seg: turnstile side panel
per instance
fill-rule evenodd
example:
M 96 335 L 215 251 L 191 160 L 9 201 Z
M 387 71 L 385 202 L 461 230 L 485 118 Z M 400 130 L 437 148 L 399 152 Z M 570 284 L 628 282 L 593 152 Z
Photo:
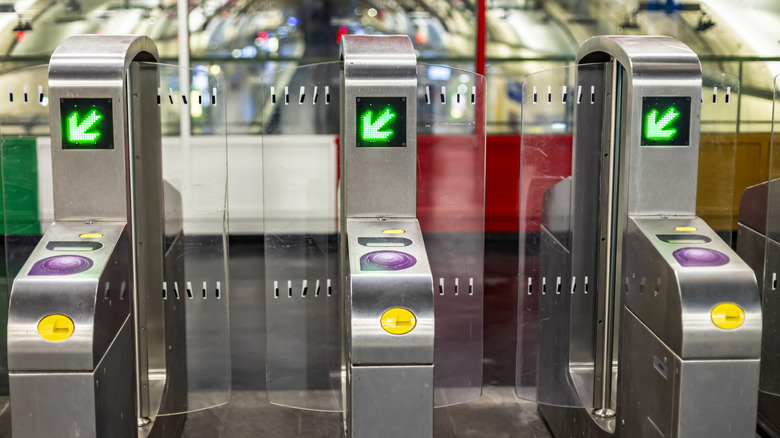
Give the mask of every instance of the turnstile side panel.
M 761 371 L 760 390 L 767 393 L 772 394 L 776 397 L 780 397 L 780 295 L 777 284 L 777 278 L 780 273 L 780 243 L 770 238 L 766 244 L 766 259 L 762 299 L 763 313 L 763 327 L 761 353 Z
M 749 438 L 755 437 L 755 415 L 757 408 L 757 397 L 752 396 L 758 380 L 759 359 L 684 360 L 679 357 L 644 325 L 631 311 L 626 309 L 623 313 L 623 340 L 630 339 L 633 345 L 642 345 L 642 348 L 621 348 L 620 382 L 629 386 L 619 393 L 618 407 L 621 436 L 641 438 L 669 437 L 674 438 Z
M 679 417 L 673 437 L 686 438 L 751 438 L 755 437 L 757 404 L 756 388 L 759 376 L 759 359 L 752 360 L 730 360 L 682 361 L 680 365 L 679 388 Z
M 620 371 L 618 377 L 620 387 L 618 405 L 619 422 L 621 435 L 633 438 L 651 438 L 671 437 L 673 414 L 679 401 L 675 396 L 675 371 L 679 363 L 677 356 L 652 333 L 630 310 L 624 307 L 621 317 L 622 325 L 622 339 L 624 343 L 619 350 Z M 630 345 L 624 344 L 630 340 Z
M 351 367 L 352 388 L 351 393 L 350 426 L 353 438 L 398 438 L 401 430 L 405 438 L 431 438 L 433 431 L 433 365 L 421 366 L 357 366 Z
M 132 327 L 129 317 L 125 317 L 124 324 L 102 361 L 93 372 L 79 373 L 10 373 L 10 387 L 14 404 L 11 410 L 13 436 L 19 438 L 59 437 L 64 438 L 135 438 L 137 434 L 135 424 L 133 391 L 134 385 L 134 361 Z

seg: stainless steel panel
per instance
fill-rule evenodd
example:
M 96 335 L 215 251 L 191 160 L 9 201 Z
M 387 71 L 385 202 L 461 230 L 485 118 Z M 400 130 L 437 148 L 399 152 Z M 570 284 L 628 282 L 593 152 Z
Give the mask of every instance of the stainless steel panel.
M 105 437 L 128 438 L 138 436 L 134 414 L 133 329 L 129 313 L 120 321 L 122 325 L 105 355 L 93 371 L 79 372 L 52 372 L 48 373 L 24 372 L 11 372 L 10 385 L 13 403 L 11 411 L 13 436 L 19 438 L 59 437 L 68 438 L 101 438 Z
M 50 110 L 54 190 L 55 220 L 59 221 L 82 220 L 127 221 L 130 206 L 127 169 L 131 164 L 129 160 L 130 153 L 127 144 L 129 137 L 127 130 L 130 115 L 125 109 L 128 105 L 127 69 L 132 61 L 157 61 L 157 51 L 153 41 L 144 36 L 81 35 L 68 38 L 52 53 L 49 70 Z M 71 97 L 88 98 L 111 98 L 113 110 L 114 149 L 90 151 L 92 158 L 86 160 L 83 150 L 64 150 L 58 146 L 61 138 L 60 113 L 59 99 Z
M 628 170 L 626 174 L 626 213 L 637 215 L 691 215 L 695 214 L 699 133 L 698 129 L 691 129 L 690 146 L 672 147 L 640 147 L 642 100 L 644 96 L 687 96 L 691 98 L 691 120 L 693 125 L 701 117 L 701 68 L 697 55 L 681 42 L 669 37 L 647 36 L 601 36 L 591 38 L 583 43 L 577 54 L 578 64 L 608 61 L 613 58 L 625 68 L 628 93 L 622 105 L 623 110 L 620 133 L 622 146 L 621 159 Z
M 9 308 L 8 337 L 9 371 L 37 371 L 50 370 L 91 371 L 102 359 L 130 311 L 132 280 L 130 269 L 128 233 L 124 224 L 55 224 L 49 228 L 15 280 L 11 293 Z M 78 236 L 84 233 L 101 233 L 104 237 L 88 239 L 103 244 L 102 248 L 82 254 L 93 260 L 93 266 L 88 270 L 65 277 L 55 276 L 29 275 L 34 265 L 44 258 L 63 254 L 47 248 L 50 242 L 78 242 L 84 240 Z M 73 320 L 75 328 L 74 334 L 68 339 L 58 342 L 47 341 L 38 334 L 37 325 L 44 316 L 58 313 L 65 314 Z
M 629 288 L 625 294 L 625 306 L 633 312 L 673 351 L 684 359 L 724 358 L 746 359 L 759 358 L 762 324 L 762 315 L 756 280 L 752 269 L 699 218 L 632 218 L 629 224 L 626 246 L 626 273 Z M 730 262 L 718 267 L 682 267 L 671 253 L 683 247 L 702 247 L 720 252 L 728 256 Z M 735 303 L 745 311 L 745 322 L 738 328 L 727 330 L 718 329 L 711 321 L 710 314 L 715 306 L 724 302 Z M 681 226 L 696 227 L 696 234 L 710 238 L 712 242 L 697 245 L 688 243 L 679 244 L 663 242 L 658 235 L 675 234 L 675 228 Z M 676 233 L 684 238 L 691 233 Z
M 138 348 L 137 367 L 141 416 L 153 415 L 159 408 L 162 391 L 165 385 L 166 363 L 166 344 L 165 309 L 160 289 L 163 282 L 163 240 L 165 223 L 163 201 L 162 152 L 160 118 L 160 110 L 154 95 L 149 91 L 159 89 L 158 64 L 132 62 L 127 71 L 128 133 L 129 177 L 130 203 L 133 241 L 134 303 L 133 315 L 135 319 L 136 341 Z M 162 381 L 156 385 L 149 381 L 155 378 Z
M 157 50 L 152 40 L 143 36 L 95 36 L 84 35 L 67 38 L 52 54 L 49 71 L 50 109 L 55 221 L 128 221 L 133 243 L 131 250 L 134 281 L 132 293 L 137 349 L 138 412 L 141 417 L 148 417 L 154 410 L 150 405 L 158 406 L 161 393 L 150 394 L 150 389 L 163 387 L 149 383 L 149 375 L 161 376 L 165 366 L 164 326 L 162 298 L 158 292 L 162 281 L 162 182 L 159 109 L 155 100 L 140 98 L 157 89 L 157 66 L 138 67 L 137 62 L 157 60 Z M 86 151 L 62 149 L 59 100 L 68 97 L 96 97 L 112 99 L 114 148 Z M 147 205 L 141 209 L 141 195 Z M 132 63 L 136 63 L 133 72 L 129 71 Z
M 416 56 L 410 39 L 405 36 L 369 36 L 347 35 L 342 38 L 343 80 L 341 101 L 344 106 L 342 112 L 341 157 L 342 163 L 341 170 L 342 210 L 347 217 L 415 217 L 416 207 L 417 117 L 417 83 Z M 406 131 L 407 139 L 405 147 L 357 148 L 356 117 L 355 104 L 358 97 L 402 97 L 406 99 Z
M 416 219 L 396 220 L 365 219 L 347 219 L 349 274 L 347 279 L 346 314 L 348 324 L 349 360 L 352 365 L 403 364 L 433 364 L 434 329 L 433 283 L 422 234 Z M 382 237 L 385 229 L 405 230 L 404 238 L 411 240 L 412 244 L 402 248 L 403 252 L 413 256 L 417 261 L 414 266 L 399 271 L 366 271 L 361 269 L 361 257 L 375 251 L 395 248 L 368 247 L 358 243 L 358 237 Z M 383 314 L 387 309 L 399 307 L 412 311 L 416 318 L 416 326 L 409 333 L 402 335 L 392 335 L 383 329 L 380 322 Z
M 352 402 L 348 410 L 350 414 L 347 425 L 349 436 L 360 438 L 398 438 L 399 436 L 413 438 L 430 438 L 433 433 L 433 365 L 426 366 L 354 366 L 350 368 Z
M 750 438 L 755 437 L 755 416 L 757 401 L 750 390 L 757 384 L 759 360 L 755 359 L 735 360 L 684 360 L 674 353 L 631 312 L 626 309 L 623 320 L 624 335 L 644 348 L 623 349 L 620 381 L 627 385 L 621 389 L 619 402 L 620 430 L 622 436 L 637 437 L 664 437 L 695 438 L 699 437 Z

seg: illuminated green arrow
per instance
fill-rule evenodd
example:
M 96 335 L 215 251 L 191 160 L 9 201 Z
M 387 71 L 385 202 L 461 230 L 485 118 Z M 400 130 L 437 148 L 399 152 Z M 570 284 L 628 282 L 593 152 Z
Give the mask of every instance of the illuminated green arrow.
M 389 121 L 395 117 L 395 115 L 388 107 L 379 117 L 376 121 L 372 123 L 371 118 L 372 113 L 369 111 L 364 114 L 362 121 L 362 136 L 363 140 L 385 140 L 393 134 L 393 130 L 385 131 L 380 131 Z
M 667 140 L 673 138 L 677 132 L 677 130 L 673 128 L 666 129 L 670 123 L 676 119 L 680 114 L 676 111 L 674 107 L 670 107 L 667 111 L 659 120 L 657 120 L 659 113 L 657 110 L 652 110 L 647 117 L 647 121 L 646 138 L 651 139 L 656 139 Z
M 103 117 L 94 108 L 81 123 L 78 123 L 78 112 L 73 112 L 68 118 L 68 140 L 73 143 L 86 142 L 93 142 L 102 134 L 99 132 L 86 132 L 91 128 Z

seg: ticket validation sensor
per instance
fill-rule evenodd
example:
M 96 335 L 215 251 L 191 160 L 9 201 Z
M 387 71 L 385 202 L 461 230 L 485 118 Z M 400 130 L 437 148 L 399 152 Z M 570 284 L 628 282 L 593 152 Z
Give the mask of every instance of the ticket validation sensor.
M 573 126 L 571 177 L 554 177 L 531 146 L 552 136 L 523 134 L 523 169 L 533 169 L 522 183 L 524 193 L 541 193 L 526 197 L 521 242 L 521 276 L 517 395 L 540 402 L 540 411 L 555 436 L 692 437 L 754 437 L 762 318 L 756 280 L 750 268 L 696 212 L 700 132 L 705 98 L 727 106 L 737 83 L 728 83 L 712 94 L 703 93 L 701 68 L 697 57 L 688 47 L 669 37 L 607 37 L 590 38 L 579 50 L 577 68 L 561 76 L 562 82 L 544 83 L 551 77 L 525 78 L 524 95 L 535 99 L 524 103 L 524 124 L 550 122 L 551 104 L 567 107 L 562 122 Z
M 184 416 L 157 416 L 187 405 L 187 380 L 184 302 L 165 304 L 160 292 L 164 279 L 182 281 L 183 267 L 172 260 L 181 260 L 181 220 L 169 214 L 165 227 L 164 197 L 169 205 L 182 204 L 178 192 L 163 184 L 160 109 L 154 95 L 158 89 L 157 51 L 154 42 L 143 36 L 71 36 L 53 52 L 48 72 L 48 97 L 40 88 L 38 104 L 49 102 L 54 223 L 47 230 L 17 274 L 9 297 L 8 353 L 13 437 L 100 437 L 177 436 L 183 426 Z M 176 228 L 180 231 L 166 237 L 166 233 Z
M 484 77 L 468 72 L 418 63 L 408 36 L 355 36 L 342 37 L 342 61 L 284 70 L 264 76 L 262 105 L 267 113 L 263 135 L 265 264 L 266 270 L 267 382 L 269 402 L 302 409 L 339 412 L 344 435 L 354 437 L 430 437 L 433 433 L 433 408 L 468 402 L 480 397 L 482 374 L 482 283 L 484 236 Z

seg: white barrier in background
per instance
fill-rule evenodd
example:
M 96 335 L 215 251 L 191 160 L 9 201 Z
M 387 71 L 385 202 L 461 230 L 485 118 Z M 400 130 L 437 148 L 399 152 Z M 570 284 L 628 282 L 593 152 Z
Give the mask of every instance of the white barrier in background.
M 336 217 L 335 195 L 337 180 L 337 149 L 334 135 L 305 136 L 264 137 L 266 153 L 270 160 L 288 165 L 271 168 L 267 179 L 274 182 L 273 190 L 266 204 L 270 211 L 288 217 L 324 218 L 323 232 L 335 232 L 335 222 L 327 219 Z M 183 214 L 188 218 L 186 234 L 215 233 L 215 217 L 219 217 L 223 195 L 219 193 L 224 175 L 220 169 L 224 164 L 224 137 L 194 136 L 190 138 L 189 158 L 182 156 L 178 137 L 163 137 L 164 173 L 166 180 L 180 190 L 188 180 L 191 187 L 198 187 L 191 194 L 183 193 Z M 230 235 L 260 235 L 263 231 L 263 149 L 260 136 L 228 136 L 228 185 L 229 231 Z M 50 137 L 40 137 L 37 142 L 39 201 L 39 216 L 45 225 L 53 219 L 51 148 Z M 311 225 L 307 223 L 307 231 L 312 231 Z M 292 227 L 289 232 L 300 231 Z

